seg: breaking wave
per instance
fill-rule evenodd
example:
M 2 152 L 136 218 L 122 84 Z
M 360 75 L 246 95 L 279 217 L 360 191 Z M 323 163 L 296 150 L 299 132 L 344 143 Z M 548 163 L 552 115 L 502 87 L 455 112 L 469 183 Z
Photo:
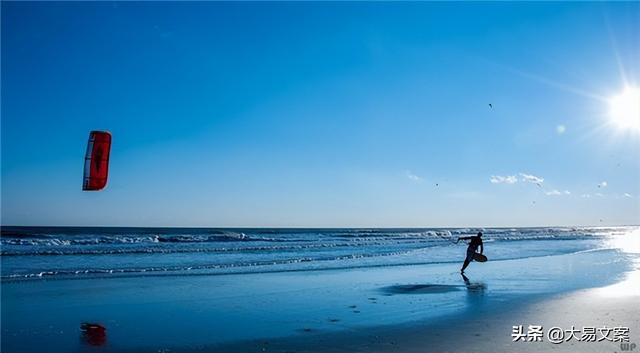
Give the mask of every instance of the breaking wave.
M 628 232 L 639 227 L 579 228 L 546 227 L 532 228 L 461 228 L 439 229 L 222 229 L 152 228 L 4 227 L 1 231 L 0 243 L 1 275 L 2 280 L 38 278 L 80 277 L 188 272 L 227 273 L 231 269 L 251 272 L 264 271 L 332 268 L 338 266 L 378 266 L 459 261 L 465 250 L 462 242 L 456 245 L 456 238 L 483 232 L 488 255 L 492 259 L 503 259 L 566 253 L 597 248 L 603 239 Z

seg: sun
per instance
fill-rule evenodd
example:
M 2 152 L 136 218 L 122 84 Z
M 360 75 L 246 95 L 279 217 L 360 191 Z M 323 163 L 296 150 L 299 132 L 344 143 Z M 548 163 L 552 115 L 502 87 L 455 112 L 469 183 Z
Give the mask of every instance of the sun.
M 640 88 L 637 87 L 627 86 L 621 94 L 611 98 L 609 102 L 610 108 L 610 117 L 612 121 L 618 128 L 626 130 L 632 130 L 640 133 Z

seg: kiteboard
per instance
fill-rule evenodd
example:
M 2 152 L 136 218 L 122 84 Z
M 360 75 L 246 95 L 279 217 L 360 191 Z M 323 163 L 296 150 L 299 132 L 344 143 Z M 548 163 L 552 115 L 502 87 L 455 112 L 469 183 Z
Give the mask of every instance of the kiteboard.
M 474 261 L 481 262 L 485 262 L 489 259 L 484 255 L 476 252 L 473 257 Z

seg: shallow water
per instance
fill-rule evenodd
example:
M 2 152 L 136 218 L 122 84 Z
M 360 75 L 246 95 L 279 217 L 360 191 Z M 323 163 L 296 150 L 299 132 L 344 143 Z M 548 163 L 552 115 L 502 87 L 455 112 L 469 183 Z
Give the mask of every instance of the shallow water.
M 37 280 L 4 282 L 2 289 L 2 352 L 50 352 L 97 351 L 81 335 L 79 328 L 83 322 L 99 323 L 107 328 L 105 344 L 97 350 L 115 352 L 123 350 L 158 352 L 174 347 L 189 348 L 257 339 L 269 340 L 278 337 L 355 330 L 373 326 L 405 324 L 420 321 L 424 322 L 479 309 L 498 310 L 508 303 L 560 292 L 615 283 L 633 266 L 630 256 L 614 249 L 569 254 L 471 264 L 466 280 L 458 272 L 459 265 L 450 263 L 332 270 L 242 274 L 219 276 L 165 276 L 97 278 L 78 278 L 74 280 Z

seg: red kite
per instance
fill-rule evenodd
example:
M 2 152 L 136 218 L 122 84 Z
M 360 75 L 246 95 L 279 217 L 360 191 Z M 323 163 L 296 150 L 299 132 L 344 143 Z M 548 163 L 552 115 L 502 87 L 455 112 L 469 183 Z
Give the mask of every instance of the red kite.
M 83 190 L 88 191 L 97 191 L 102 189 L 106 186 L 108 175 L 109 159 L 111 143 L 111 133 L 104 131 L 91 131 L 90 134 L 85 158 L 84 169 Z

